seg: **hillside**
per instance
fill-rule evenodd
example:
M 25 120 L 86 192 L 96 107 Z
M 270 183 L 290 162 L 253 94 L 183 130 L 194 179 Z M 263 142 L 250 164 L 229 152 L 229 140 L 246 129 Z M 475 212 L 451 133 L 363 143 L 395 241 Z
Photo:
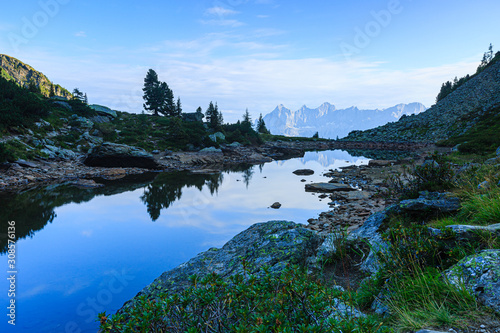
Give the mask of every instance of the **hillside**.
M 37 87 L 44 96 L 49 97 L 51 89 L 51 86 L 53 86 L 55 96 L 64 97 L 68 99 L 72 97 L 71 93 L 60 85 L 54 84 L 42 73 L 17 59 L 6 55 L 0 54 L 0 71 L 3 78 L 16 82 L 19 86 L 27 88 L 32 83 Z
M 417 115 L 403 117 L 397 122 L 388 124 L 371 130 L 352 132 L 342 140 L 350 141 L 378 141 L 382 142 L 393 141 L 416 142 L 436 142 L 463 135 L 474 128 L 483 119 L 485 115 L 500 105 L 500 61 L 492 61 L 483 71 L 473 76 L 466 82 L 426 111 Z
M 293 111 L 281 105 L 277 106 L 273 111 L 264 117 L 264 122 L 272 134 L 278 135 L 312 137 L 317 131 L 320 137 L 333 139 L 347 135 L 351 130 L 363 130 L 376 127 L 392 121 L 397 121 L 402 115 L 408 115 L 417 114 L 426 110 L 425 106 L 420 103 L 401 104 L 385 109 L 363 110 L 356 107 L 352 107 L 345 109 L 338 109 L 333 105 L 329 103 L 324 103 L 316 109 L 311 109 L 304 105 L 299 110 Z

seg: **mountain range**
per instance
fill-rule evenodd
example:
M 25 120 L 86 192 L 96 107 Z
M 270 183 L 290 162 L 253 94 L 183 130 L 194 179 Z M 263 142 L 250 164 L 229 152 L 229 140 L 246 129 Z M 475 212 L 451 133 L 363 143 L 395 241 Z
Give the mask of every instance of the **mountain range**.
M 272 134 L 279 135 L 309 137 L 318 132 L 319 136 L 323 138 L 340 138 L 345 136 L 350 132 L 354 130 L 364 130 L 383 125 L 389 122 L 398 121 L 403 115 L 407 116 L 421 113 L 427 109 L 422 103 L 399 104 L 385 109 L 363 110 L 353 106 L 346 109 L 338 109 L 332 104 L 325 102 L 317 108 L 311 109 L 304 105 L 298 110 L 292 111 L 281 104 L 263 118 L 266 126 Z

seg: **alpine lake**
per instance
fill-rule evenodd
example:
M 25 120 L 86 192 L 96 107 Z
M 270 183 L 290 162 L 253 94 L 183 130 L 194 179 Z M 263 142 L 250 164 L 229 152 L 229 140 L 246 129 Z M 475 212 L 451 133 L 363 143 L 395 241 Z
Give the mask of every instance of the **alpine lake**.
M 220 247 L 238 233 L 255 223 L 273 220 L 288 220 L 307 225 L 307 220 L 328 209 L 329 198 L 321 200 L 316 194 L 305 192 L 304 184 L 329 181 L 322 174 L 330 169 L 337 169 L 343 166 L 368 164 L 369 158 L 353 156 L 345 151 L 335 151 L 307 152 L 304 157 L 266 163 L 261 165 L 242 165 L 214 174 L 201 174 L 185 172 L 169 173 L 150 173 L 127 177 L 116 181 L 95 180 L 105 186 L 92 189 L 85 189 L 63 184 L 35 188 L 18 193 L 0 194 L 0 259 L 3 275 L 0 285 L 0 300 L 3 310 L 0 332 L 98 332 L 97 314 L 101 312 L 112 314 L 162 273 L 213 247 Z M 8 221 L 15 221 L 15 298 L 8 294 L 11 283 L 8 265 Z M 10 299 L 15 299 L 15 326 L 8 324 Z M 316 171 L 312 176 L 296 176 L 292 171 L 306 168 Z M 278 209 L 269 208 L 276 201 L 283 205 Z

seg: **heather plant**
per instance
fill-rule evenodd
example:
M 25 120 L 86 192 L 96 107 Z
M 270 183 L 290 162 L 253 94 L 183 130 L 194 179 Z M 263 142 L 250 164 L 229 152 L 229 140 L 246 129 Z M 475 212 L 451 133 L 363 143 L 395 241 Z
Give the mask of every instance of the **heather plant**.
M 105 313 L 99 314 L 101 332 L 367 332 L 390 332 L 389 328 L 375 317 L 363 317 L 348 316 L 337 310 L 344 294 L 336 288 L 328 288 L 307 274 L 305 270 L 296 266 L 289 266 L 278 276 L 264 270 L 264 276 L 259 278 L 254 275 L 236 275 L 227 280 L 213 273 L 202 279 L 191 277 L 192 286 L 179 294 L 164 294 L 158 299 L 139 298 L 134 307 L 129 308 L 123 313 L 108 318 Z
M 454 185 L 454 181 L 455 173 L 451 165 L 441 154 L 440 156 L 437 152 L 432 155 L 430 159 L 425 162 L 421 165 L 405 166 L 401 175 L 396 175 L 388 179 L 389 184 L 397 195 L 402 199 L 417 198 L 420 191 L 439 191 L 451 189 Z

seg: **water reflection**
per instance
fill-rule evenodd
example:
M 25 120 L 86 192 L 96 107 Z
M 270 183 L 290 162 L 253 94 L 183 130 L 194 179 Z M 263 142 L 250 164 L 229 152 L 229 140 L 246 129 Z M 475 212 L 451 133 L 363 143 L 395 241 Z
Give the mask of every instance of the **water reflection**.
M 217 193 L 224 179 L 224 173 L 208 174 L 191 174 L 187 172 L 177 172 L 173 173 L 150 173 L 128 176 L 121 180 L 109 181 L 99 179 L 98 183 L 105 183 L 104 187 L 85 189 L 79 188 L 68 183 L 27 190 L 16 194 L 0 194 L 0 230 L 7 230 L 8 221 L 16 220 L 16 235 L 18 240 L 33 236 L 36 232 L 41 230 L 56 218 L 55 208 L 71 203 L 80 203 L 87 202 L 98 196 L 110 196 L 129 191 L 144 188 L 144 192 L 140 199 L 144 204 L 152 221 L 158 220 L 162 210 L 169 208 L 173 202 L 180 200 L 184 189 L 193 187 L 201 192 L 206 187 L 212 196 Z M 226 170 L 226 172 L 242 172 L 243 180 L 247 188 L 254 172 L 251 165 L 239 165 Z M 7 234 L 0 233 L 0 254 L 7 253 Z
M 152 183 L 146 186 L 144 193 L 140 198 L 142 202 L 146 205 L 148 214 L 150 215 L 152 221 L 156 221 L 160 216 L 161 210 L 169 208 L 173 202 L 180 200 L 182 196 L 183 188 L 188 188 L 192 187 L 197 188 L 200 192 L 206 186 L 212 196 L 218 191 L 218 190 L 223 180 L 223 174 L 192 174 L 190 175 L 186 172 L 177 172 L 175 173 L 165 173 L 158 175 Z

